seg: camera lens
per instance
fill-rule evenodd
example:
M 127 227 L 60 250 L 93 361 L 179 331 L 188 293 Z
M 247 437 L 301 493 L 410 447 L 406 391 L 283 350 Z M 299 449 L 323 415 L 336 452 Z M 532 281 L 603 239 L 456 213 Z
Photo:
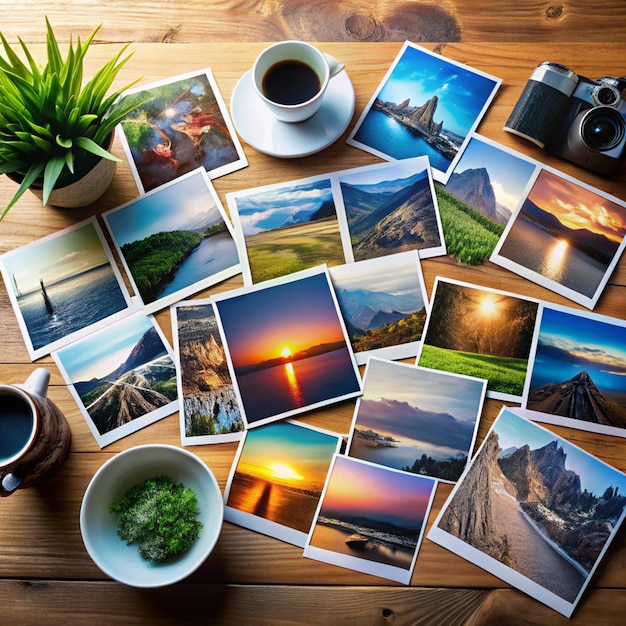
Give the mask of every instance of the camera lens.
M 626 123 L 624 119 L 620 113 L 613 109 L 600 107 L 601 108 L 591 109 L 582 121 L 581 128 L 581 135 L 584 142 L 592 149 L 599 151 L 606 151 L 611 149 L 618 145 L 624 136 Z
M 619 98 L 619 94 L 615 88 L 607 86 L 601 86 L 596 89 L 593 96 L 597 103 L 601 105 L 613 105 L 617 102 Z

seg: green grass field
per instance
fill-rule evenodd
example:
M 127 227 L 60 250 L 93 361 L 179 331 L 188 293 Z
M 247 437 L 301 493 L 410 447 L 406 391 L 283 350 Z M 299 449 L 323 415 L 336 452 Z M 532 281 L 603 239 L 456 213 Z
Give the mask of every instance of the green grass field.
M 324 263 L 330 266 L 344 264 L 345 260 L 337 218 L 329 218 L 263 232 L 246 238 L 246 245 L 253 283 L 255 283 L 285 275 Z
M 436 187 L 436 192 L 444 236 L 448 254 L 452 254 L 462 262 L 471 265 L 479 265 L 485 262 L 490 256 L 504 230 L 503 226 L 492 221 L 460 201 L 440 187 Z
M 491 356 L 439 348 L 424 344 L 420 357 L 418 365 L 423 367 L 481 378 L 488 380 L 488 390 L 518 396 L 522 395 L 528 364 L 527 360 L 516 358 Z

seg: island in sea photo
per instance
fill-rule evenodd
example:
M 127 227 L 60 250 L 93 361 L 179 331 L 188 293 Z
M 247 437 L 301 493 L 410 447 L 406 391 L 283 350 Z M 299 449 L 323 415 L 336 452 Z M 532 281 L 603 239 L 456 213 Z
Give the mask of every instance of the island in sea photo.
M 437 482 L 426 477 L 403 473 L 392 469 L 348 457 L 337 455 L 330 471 L 317 515 L 304 552 L 304 556 L 408 584 L 416 559 Z
M 251 287 L 215 295 L 213 301 L 230 362 L 232 376 L 238 392 L 247 426 L 255 426 L 357 396 L 361 390 L 360 374 L 353 356 L 326 268 L 318 267 Z
M 137 312 L 74 343 L 54 353 L 54 357 L 67 382 L 93 434 L 101 447 L 113 442 L 176 411 L 178 407 L 176 368 L 170 351 L 153 318 L 141 312 Z
M 228 278 L 240 272 L 239 254 L 222 205 L 205 171 L 198 169 L 160 188 L 104 214 L 104 219 L 131 280 L 147 311 L 152 312 Z
M 350 457 L 358 458 L 382 465 L 451 482 L 456 481 L 465 469 L 473 447 L 486 390 L 486 381 L 454 374 L 421 368 L 398 362 L 370 358 L 365 373 L 363 394 L 357 401 L 347 453 Z
M 436 179 L 446 183 L 452 167 L 499 87 L 501 80 L 406 41 L 347 141 L 351 144 L 390 160 L 399 160 L 417 156 L 428 156 Z
M 240 409 L 231 378 L 224 348 L 219 332 L 212 305 L 209 300 L 194 300 L 177 303 L 171 307 L 175 349 L 178 361 L 181 423 L 181 438 L 184 445 L 214 443 L 239 440 L 244 427 Z
M 626 475 L 542 427 L 504 407 L 481 447 L 447 501 L 428 536 L 433 541 L 461 555 L 567 615 L 571 614 L 597 566 L 602 555 L 624 519 L 626 504 Z
M 225 519 L 303 547 L 315 514 L 333 456 L 339 450 L 340 437 L 305 425 L 286 421 L 279 421 L 246 431 L 245 439 L 238 452 L 225 494 Z

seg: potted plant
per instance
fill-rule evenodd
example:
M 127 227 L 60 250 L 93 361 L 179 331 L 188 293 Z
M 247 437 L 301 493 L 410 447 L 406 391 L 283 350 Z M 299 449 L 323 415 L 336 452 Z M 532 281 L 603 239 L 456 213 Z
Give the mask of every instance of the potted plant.
M 127 44 L 83 85 L 84 59 L 99 25 L 82 44 L 79 37 L 75 46 L 70 42 L 66 58 L 62 57 L 53 29 L 46 17 L 47 63 L 42 67 L 36 62 L 25 43 L 19 40 L 25 60 L 21 59 L 0 32 L 0 37 L 6 58 L 0 57 L 0 171 L 19 183 L 19 188 L 0 216 L 1 220 L 27 189 L 33 190 L 47 204 L 66 207 L 77 207 L 89 205 L 102 194 L 111 182 L 118 158 L 109 152 L 115 126 L 139 103 L 128 104 L 119 96 L 139 79 L 108 95 L 110 88 L 119 71 L 133 53 L 123 57 Z M 61 191 L 69 191 L 69 198 L 63 198 Z

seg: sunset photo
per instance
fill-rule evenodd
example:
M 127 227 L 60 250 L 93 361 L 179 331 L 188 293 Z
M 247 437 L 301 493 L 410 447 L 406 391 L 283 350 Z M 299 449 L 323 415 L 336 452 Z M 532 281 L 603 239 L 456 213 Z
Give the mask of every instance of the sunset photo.
M 304 556 L 403 583 L 409 584 L 435 491 L 436 481 L 426 477 L 406 473 L 363 461 L 337 455 L 331 469 L 313 527 L 304 551 Z
M 450 482 L 456 481 L 466 467 L 475 439 L 486 390 L 486 381 L 450 373 L 426 369 L 399 362 L 370 358 L 365 372 L 363 395 L 357 400 L 347 455 L 389 467 Z
M 225 344 L 233 378 L 248 428 L 358 396 L 361 391 L 361 379 L 347 336 L 326 268 L 320 267 L 250 287 L 213 296 L 215 311 Z
M 247 431 L 238 451 L 225 494 L 225 519 L 251 529 L 299 546 L 304 547 L 326 479 L 333 456 L 339 449 L 340 437 L 305 425 L 286 421 L 280 421 Z
M 528 410 L 540 412 L 536 419 L 591 431 L 626 437 L 626 321 L 553 305 L 544 305 L 541 315 L 536 351 L 533 359 L 525 406 Z
M 488 381 L 488 397 L 515 401 L 519 401 L 523 392 L 528 368 L 528 363 L 536 325 L 538 302 L 509 293 L 449 280 L 438 277 L 435 282 L 431 304 L 431 310 L 424 336 L 423 346 L 417 360 L 419 366 L 485 379 Z
M 542 168 L 533 184 L 529 194 L 512 220 L 491 257 L 492 261 L 589 308 L 593 308 L 625 246 L 626 222 L 626 203 L 554 171 Z

